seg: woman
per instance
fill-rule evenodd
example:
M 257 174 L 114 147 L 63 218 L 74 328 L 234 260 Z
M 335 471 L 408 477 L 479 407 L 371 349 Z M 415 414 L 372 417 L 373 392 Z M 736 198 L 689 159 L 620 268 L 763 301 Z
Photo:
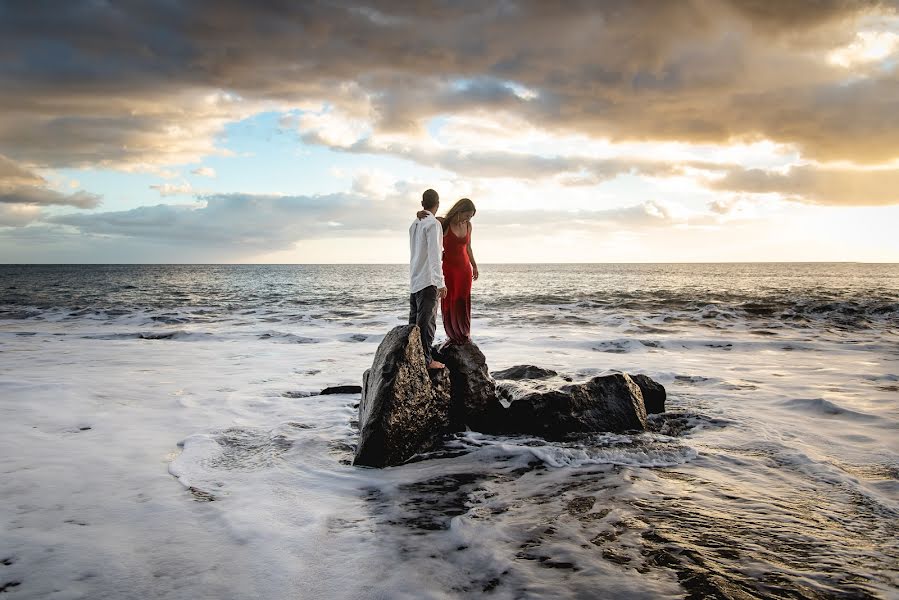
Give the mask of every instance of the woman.
M 443 241 L 444 252 L 442 265 L 447 293 L 440 304 L 445 331 L 449 339 L 448 343 L 461 344 L 470 340 L 471 305 L 470 300 L 472 281 L 477 280 L 479 275 L 471 244 L 471 236 L 472 228 L 470 220 L 476 213 L 475 205 L 469 198 L 463 198 L 454 204 L 444 217 L 437 217 L 442 224 L 444 234 Z

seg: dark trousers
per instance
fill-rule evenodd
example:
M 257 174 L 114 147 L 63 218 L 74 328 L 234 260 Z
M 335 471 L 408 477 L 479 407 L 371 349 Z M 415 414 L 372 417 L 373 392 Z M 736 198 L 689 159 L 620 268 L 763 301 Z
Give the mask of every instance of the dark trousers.
M 426 364 L 427 365 L 432 361 L 431 348 L 436 331 L 436 317 L 438 301 L 438 295 L 436 286 L 430 286 L 410 295 L 410 303 L 409 324 L 418 325 Z

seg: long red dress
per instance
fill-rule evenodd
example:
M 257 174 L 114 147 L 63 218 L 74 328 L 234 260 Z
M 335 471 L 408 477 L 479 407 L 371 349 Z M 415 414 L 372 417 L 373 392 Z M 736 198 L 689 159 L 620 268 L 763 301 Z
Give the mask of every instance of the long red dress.
M 470 227 L 464 238 L 459 238 L 449 226 L 443 238 L 444 253 L 443 258 L 443 271 L 447 292 L 446 297 L 442 300 L 441 309 L 445 332 L 452 343 L 461 344 L 470 339 L 472 268 L 467 250 L 471 234 Z

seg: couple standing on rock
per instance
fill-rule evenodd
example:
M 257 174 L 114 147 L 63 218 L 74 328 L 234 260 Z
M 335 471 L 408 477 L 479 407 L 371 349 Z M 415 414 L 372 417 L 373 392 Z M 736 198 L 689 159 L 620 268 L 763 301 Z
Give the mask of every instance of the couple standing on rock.
M 439 196 L 435 190 L 429 189 L 422 194 L 422 209 L 409 229 L 411 258 L 410 265 L 410 307 L 409 324 L 419 325 L 426 366 L 430 369 L 440 369 L 446 366 L 432 357 L 431 347 L 436 331 L 437 300 L 441 299 L 441 311 L 448 344 L 462 344 L 470 340 L 470 297 L 472 281 L 478 279 L 478 270 L 471 246 L 471 219 L 477 211 L 471 199 L 464 198 L 455 203 L 443 218 L 436 216 L 439 205 Z

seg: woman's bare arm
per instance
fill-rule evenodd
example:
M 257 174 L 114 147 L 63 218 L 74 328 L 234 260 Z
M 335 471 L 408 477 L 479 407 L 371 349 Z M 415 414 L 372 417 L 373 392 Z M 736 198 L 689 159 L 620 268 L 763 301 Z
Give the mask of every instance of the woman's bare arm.
M 418 219 L 422 219 L 426 217 L 429 213 L 430 212 L 423 210 L 419 210 L 416 215 Z M 436 216 L 435 218 L 442 224 L 444 221 L 444 217 Z
M 467 245 L 467 251 L 468 255 L 472 268 L 472 274 L 473 280 L 477 280 L 479 276 L 478 268 L 475 259 L 473 252 L 472 246 L 470 240 L 470 235 L 472 230 L 472 226 L 470 221 L 468 225 L 469 233 L 469 242 Z

